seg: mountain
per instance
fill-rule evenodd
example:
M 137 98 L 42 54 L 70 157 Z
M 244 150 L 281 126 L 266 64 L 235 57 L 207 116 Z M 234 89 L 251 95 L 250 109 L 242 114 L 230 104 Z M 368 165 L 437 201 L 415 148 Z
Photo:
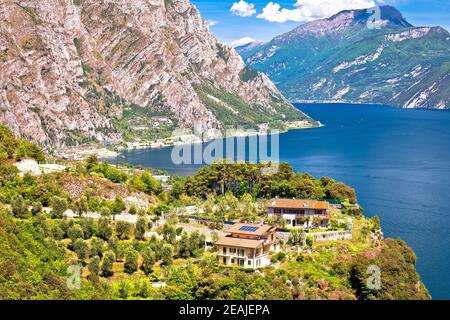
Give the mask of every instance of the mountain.
M 254 50 L 257 48 L 262 47 L 265 43 L 266 42 L 254 41 L 253 42 L 247 43 L 247 44 L 236 47 L 235 48 L 235 49 L 238 53 L 242 55 L 245 52 L 251 52 L 249 51 Z
M 289 100 L 296 102 L 305 101 L 337 101 L 359 103 L 377 103 L 406 108 L 434 108 L 441 109 L 450 108 L 450 33 L 441 27 L 414 27 L 406 20 L 399 11 L 390 6 L 380 6 L 380 19 L 373 21 L 373 13 L 367 10 L 351 10 L 343 11 L 327 19 L 318 20 L 302 25 L 287 33 L 276 37 L 271 41 L 262 45 L 256 45 L 247 50 L 238 49 L 245 61 L 254 68 L 267 74 Z
M 314 123 L 311 119 L 293 107 L 280 93 L 267 77 L 246 66 L 235 50 L 218 42 L 195 7 L 186 0 L 62 0 L 57 2 L 49 0 L 2 0 L 0 11 L 0 73 L 2 81 L 0 91 L 0 122 L 7 124 L 16 134 L 48 148 L 53 148 L 93 141 L 113 143 L 142 136 L 163 133 L 167 135 L 172 129 L 181 128 L 220 129 L 233 125 L 256 127 L 261 123 L 291 120 L 306 120 Z M 152 128 L 155 117 L 166 117 L 169 124 L 166 132 L 159 128 L 151 132 L 142 132 L 133 128 Z

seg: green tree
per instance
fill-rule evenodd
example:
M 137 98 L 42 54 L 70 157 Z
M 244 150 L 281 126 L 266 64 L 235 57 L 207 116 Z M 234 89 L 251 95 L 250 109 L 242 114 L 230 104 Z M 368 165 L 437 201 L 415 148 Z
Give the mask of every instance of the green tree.
M 110 219 L 106 217 L 101 217 L 98 223 L 97 235 L 104 240 L 107 241 L 111 238 L 113 231 L 113 230 L 111 226 Z
M 151 274 L 153 271 L 154 264 L 156 263 L 156 256 L 154 252 L 151 248 L 147 248 L 143 251 L 142 255 L 143 261 L 141 268 L 144 272 L 147 275 Z
M 144 280 L 141 280 L 138 286 L 138 290 L 137 295 L 141 298 L 145 299 L 149 297 L 149 287 L 148 283 L 146 279 L 142 279 Z
M 129 249 L 125 254 L 125 258 L 124 269 L 126 273 L 131 274 L 132 274 L 137 271 L 138 267 L 138 253 L 137 251 L 133 249 Z
M 158 195 L 162 192 L 162 188 L 161 184 L 148 173 L 147 172 L 143 174 L 142 173 L 141 179 L 145 185 L 145 190 L 142 190 L 145 192 L 149 194 L 153 194 Z
M 344 201 L 344 200 L 348 200 L 352 204 L 356 204 L 357 200 L 356 197 L 356 193 L 354 189 L 347 186 L 343 183 L 336 183 L 329 187 L 328 190 L 329 194 L 332 199 L 336 199 Z
M 127 282 L 123 281 L 121 281 L 119 285 L 119 298 L 124 300 L 128 298 L 128 287 Z
M 167 243 L 165 244 L 164 244 L 161 250 L 161 256 L 162 264 L 168 266 L 172 264 L 173 262 L 173 255 L 172 257 L 173 251 L 173 246 Z
M 63 198 L 56 196 L 55 196 L 51 198 L 50 205 L 52 209 L 51 214 L 52 218 L 56 218 L 60 219 L 63 218 L 63 215 L 65 211 L 66 211 L 68 207 L 67 200 Z
M 87 172 L 91 172 L 92 170 L 98 166 L 99 162 L 98 157 L 95 155 L 90 155 L 86 160 L 86 170 Z
M 95 227 L 94 220 L 90 218 L 84 218 L 80 220 L 80 226 L 82 227 L 83 231 L 84 239 L 89 239 L 97 232 Z
M 84 235 L 83 230 L 81 226 L 77 224 L 76 224 L 69 228 L 68 232 L 68 236 L 71 240 L 74 244 L 76 240 L 85 238 L 84 237 Z
M 61 229 L 59 225 L 54 225 L 51 229 L 52 238 L 55 240 L 63 240 L 65 235 L 64 231 Z
M 79 198 L 81 199 L 76 200 L 74 204 L 73 209 L 76 214 L 81 217 L 82 216 L 88 212 L 88 201 L 86 197 L 84 196 L 83 196 Z
M 113 275 L 113 265 L 116 259 L 114 252 L 110 251 L 107 251 L 104 256 L 102 260 L 101 270 L 104 277 L 109 277 Z
M 302 229 L 294 229 L 290 231 L 290 236 L 288 241 L 290 245 L 296 246 L 300 245 L 300 246 L 304 245 L 304 243 L 306 238 L 306 234 L 304 230 Z
M 99 213 L 101 217 L 110 217 L 111 215 L 111 210 L 107 207 L 102 207 L 99 209 Z
M 117 221 L 115 227 L 115 231 L 120 240 L 130 239 L 131 228 L 131 224 L 127 222 L 123 221 Z
M 89 256 L 90 252 L 89 251 L 89 247 L 87 243 L 83 240 L 79 238 L 73 243 L 73 251 L 77 254 L 79 262 L 84 262 Z
M 104 246 L 105 242 L 102 239 L 95 237 L 91 239 L 91 252 L 92 256 L 98 256 L 101 258 L 103 255 Z
M 126 204 L 122 198 L 121 196 L 117 195 L 115 198 L 115 199 L 111 205 L 110 211 L 111 209 L 111 214 L 113 215 L 113 219 L 115 220 L 115 216 L 121 214 L 126 208 Z
M 113 237 L 109 239 L 108 244 L 108 249 L 114 253 L 116 257 L 118 254 L 118 250 L 119 238 L 118 240 L 117 236 L 113 236 Z
M 100 272 L 100 266 L 101 260 L 99 256 L 94 256 L 91 260 L 88 267 L 90 273 L 94 276 L 98 276 Z
M 146 231 L 147 231 L 147 220 L 143 217 L 139 217 L 136 224 L 135 233 L 135 238 L 139 240 L 144 240 Z
M 138 211 L 136 205 L 132 204 L 130 207 L 130 208 L 128 212 L 128 213 L 132 215 L 136 215 Z
M 169 224 L 165 223 L 160 229 L 159 232 L 163 237 L 164 241 L 165 241 L 171 244 L 174 244 L 176 240 L 176 231 L 175 227 Z

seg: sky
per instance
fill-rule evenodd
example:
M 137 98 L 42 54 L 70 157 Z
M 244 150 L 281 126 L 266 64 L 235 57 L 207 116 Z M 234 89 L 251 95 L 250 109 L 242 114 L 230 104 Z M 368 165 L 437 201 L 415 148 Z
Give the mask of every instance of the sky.
M 320 18 L 328 17 L 342 10 L 349 9 L 359 9 L 372 7 L 376 5 L 394 5 L 410 23 L 416 26 L 440 26 L 450 30 L 450 0 L 274 0 L 270 1 L 266 0 L 191 0 L 197 7 L 203 16 L 210 24 L 211 31 L 223 42 L 234 46 L 244 44 L 254 40 L 259 41 L 269 41 L 274 37 L 290 30 L 301 24 Z

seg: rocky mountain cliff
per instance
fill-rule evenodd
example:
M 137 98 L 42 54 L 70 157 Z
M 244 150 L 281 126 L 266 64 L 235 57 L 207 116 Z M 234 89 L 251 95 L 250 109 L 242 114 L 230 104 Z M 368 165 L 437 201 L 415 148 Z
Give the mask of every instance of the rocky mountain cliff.
M 378 103 L 407 108 L 450 108 L 450 33 L 441 27 L 414 27 L 405 19 L 399 11 L 390 6 L 381 6 L 379 19 L 373 20 L 375 16 L 372 10 L 351 10 L 343 11 L 331 17 L 302 25 L 287 33 L 277 37 L 268 43 L 254 46 L 250 45 L 237 49 L 247 63 L 258 70 L 265 72 L 291 101 L 324 101 L 366 103 Z
M 246 67 L 240 56 L 232 49 L 218 42 L 195 7 L 185 0 L 1 0 L 0 8 L 0 122 L 5 123 L 17 134 L 49 148 L 92 141 L 115 143 L 120 142 L 125 132 L 130 133 L 130 126 L 137 123 L 142 127 L 155 116 L 170 118 L 173 127 L 191 128 L 194 124 L 201 129 L 223 129 L 230 124 L 255 127 L 260 123 L 268 123 L 278 120 L 312 120 L 294 108 L 280 93 L 266 76 Z

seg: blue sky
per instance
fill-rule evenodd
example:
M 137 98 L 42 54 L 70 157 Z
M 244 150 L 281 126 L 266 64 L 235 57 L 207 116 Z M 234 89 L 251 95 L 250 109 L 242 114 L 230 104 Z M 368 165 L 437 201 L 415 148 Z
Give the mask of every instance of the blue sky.
M 330 15 L 344 8 L 366 7 L 367 3 L 387 4 L 392 5 L 401 11 L 406 19 L 415 26 L 441 26 L 450 30 L 450 0 L 444 0 L 272 0 L 272 4 L 267 0 L 190 0 L 197 6 L 204 18 L 211 22 L 211 31 L 223 42 L 229 44 L 239 39 L 247 37 L 260 41 L 267 41 L 280 34 L 286 32 L 303 23 L 316 18 Z

